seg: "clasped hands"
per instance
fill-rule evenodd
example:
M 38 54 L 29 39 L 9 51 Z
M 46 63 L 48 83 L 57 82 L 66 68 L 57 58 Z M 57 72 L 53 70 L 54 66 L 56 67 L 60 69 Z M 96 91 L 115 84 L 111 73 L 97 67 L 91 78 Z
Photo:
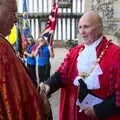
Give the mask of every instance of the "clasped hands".
M 48 95 L 48 94 L 50 90 L 50 86 L 42 82 L 43 83 L 40 83 L 38 87 L 40 94 L 44 94 L 43 93 L 47 95 Z
M 48 95 L 48 94 L 50 90 L 50 86 L 42 82 L 42 83 L 39 84 L 40 94 L 42 95 L 43 94 Z M 90 117 L 96 117 L 95 112 L 93 106 L 89 107 L 84 108 L 84 114 L 85 114 Z
M 49 116 L 50 114 L 50 106 L 47 95 L 50 89 L 50 88 L 47 84 L 41 83 L 40 83 L 38 87 L 38 89 L 40 93 L 41 98 L 43 101 L 44 111 L 45 115 Z

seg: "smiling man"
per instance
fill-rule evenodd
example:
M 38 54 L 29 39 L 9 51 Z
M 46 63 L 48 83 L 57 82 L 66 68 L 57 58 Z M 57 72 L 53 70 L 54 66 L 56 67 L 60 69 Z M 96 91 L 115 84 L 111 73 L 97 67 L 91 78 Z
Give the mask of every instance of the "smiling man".
M 24 66 L 21 62 L 16 56 L 15 52 L 12 47 L 5 38 L 5 36 L 6 36 L 10 33 L 11 29 L 16 22 L 17 21 L 16 14 L 17 11 L 16 0 L 0 0 L 0 120 L 47 120 L 46 116 L 44 109 L 43 103 L 43 98 L 40 96 L 32 82 L 29 75 Z
M 43 91 L 47 94 L 53 93 L 54 92 L 60 88 L 61 88 L 60 107 L 59 120 L 115 120 L 113 119 L 119 120 L 120 118 L 120 47 L 114 44 L 109 40 L 103 36 L 103 30 L 102 21 L 100 17 L 97 13 L 93 11 L 88 11 L 90 12 L 87 12 L 80 18 L 78 26 L 80 35 L 81 35 L 84 41 L 83 43 L 69 50 L 63 62 L 53 75 L 50 78 L 50 79 L 45 82 L 40 84 L 41 92 Z

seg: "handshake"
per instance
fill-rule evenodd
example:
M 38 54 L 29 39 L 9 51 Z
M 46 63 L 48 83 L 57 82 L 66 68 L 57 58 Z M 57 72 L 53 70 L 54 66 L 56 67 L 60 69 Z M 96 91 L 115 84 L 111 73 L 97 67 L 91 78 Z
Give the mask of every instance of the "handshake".
M 48 94 L 50 90 L 50 89 L 49 85 L 46 84 L 42 82 L 42 83 L 39 84 L 38 89 L 38 90 L 40 93 L 41 98 L 43 102 L 44 110 L 44 114 L 46 119 L 48 119 L 51 115 L 51 108 L 48 98 Z
M 43 94 L 47 96 L 50 90 L 50 86 L 42 82 L 42 84 L 41 82 L 38 86 L 38 90 L 40 93 L 40 95 L 44 95 Z

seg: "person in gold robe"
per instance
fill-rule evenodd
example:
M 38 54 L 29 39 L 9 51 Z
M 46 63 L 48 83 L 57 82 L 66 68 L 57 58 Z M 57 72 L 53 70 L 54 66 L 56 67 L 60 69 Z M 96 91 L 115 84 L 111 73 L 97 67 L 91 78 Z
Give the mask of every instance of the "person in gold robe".
M 49 115 L 49 108 L 46 110 L 44 106 L 44 102 L 47 106 L 47 100 L 43 94 L 43 96 L 40 96 L 35 85 L 32 82 L 29 75 L 24 66 L 18 57 L 17 57 L 13 48 L 5 38 L 10 32 L 14 24 L 17 20 L 16 16 L 17 8 L 16 0 L 0 0 L 0 120 L 47 120 L 47 119 Z

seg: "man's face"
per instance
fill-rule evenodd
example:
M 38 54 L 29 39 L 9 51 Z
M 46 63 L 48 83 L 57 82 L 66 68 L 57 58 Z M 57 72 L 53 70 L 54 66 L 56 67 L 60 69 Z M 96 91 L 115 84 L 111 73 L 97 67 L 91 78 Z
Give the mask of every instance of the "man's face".
M 10 33 L 12 26 L 13 28 L 14 22 L 15 24 L 17 20 L 16 15 L 17 9 L 16 0 L 0 0 L 0 33 L 1 33 L 6 36 L 7 35 Z
M 81 18 L 79 22 L 79 26 L 77 27 L 79 27 L 79 31 L 81 36 L 87 44 L 91 44 L 93 42 L 97 39 L 98 39 L 100 31 L 100 29 L 97 23 L 95 23 L 97 22 L 93 20 L 95 19 L 91 19 L 91 18 L 87 16 L 82 18 Z

